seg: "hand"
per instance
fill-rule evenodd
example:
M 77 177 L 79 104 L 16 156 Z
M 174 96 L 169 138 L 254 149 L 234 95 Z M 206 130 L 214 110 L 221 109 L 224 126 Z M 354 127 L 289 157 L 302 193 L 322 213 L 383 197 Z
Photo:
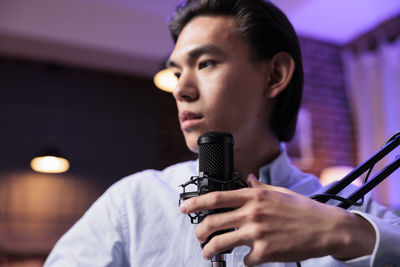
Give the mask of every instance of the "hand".
M 200 242 L 204 242 L 210 234 L 222 229 L 236 228 L 236 231 L 226 233 L 213 237 L 203 249 L 203 257 L 209 259 L 218 253 L 237 246 L 244 245 L 250 246 L 251 250 L 244 260 L 245 266 L 252 266 L 263 262 L 282 261 L 287 262 L 296 261 L 328 255 L 343 259 L 353 258 L 372 253 L 375 241 L 375 233 L 373 227 L 364 219 L 343 209 L 320 203 L 298 194 L 285 188 L 270 186 L 258 182 L 254 175 L 250 174 L 248 178 L 249 188 L 231 191 L 213 192 L 186 200 L 180 208 L 183 213 L 191 213 L 203 210 L 210 210 L 220 208 L 236 208 L 232 211 L 209 215 L 197 227 L 195 233 Z

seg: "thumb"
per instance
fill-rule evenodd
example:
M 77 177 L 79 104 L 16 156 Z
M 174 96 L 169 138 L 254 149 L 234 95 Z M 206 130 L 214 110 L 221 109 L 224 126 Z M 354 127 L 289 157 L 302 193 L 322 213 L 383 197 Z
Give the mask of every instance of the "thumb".
M 250 173 L 247 178 L 247 183 L 249 188 L 263 188 L 279 192 L 290 195 L 295 196 L 296 196 L 303 198 L 307 198 L 286 188 L 282 187 L 274 186 L 265 184 L 259 181 L 258 180 L 256 176 L 254 174 Z
M 258 188 L 263 186 L 263 183 L 259 182 L 255 175 L 252 173 L 250 173 L 247 177 L 247 183 L 250 188 Z

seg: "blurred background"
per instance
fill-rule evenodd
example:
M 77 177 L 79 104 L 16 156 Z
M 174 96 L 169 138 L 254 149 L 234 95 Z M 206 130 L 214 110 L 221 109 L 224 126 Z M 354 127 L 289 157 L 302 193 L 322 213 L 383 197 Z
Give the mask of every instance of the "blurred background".
M 157 89 L 153 82 L 154 75 L 160 70 L 173 47 L 166 25 L 167 17 L 173 13 L 177 0 L 148 0 L 144 1 L 122 0 L 0 0 L 0 266 L 40 266 L 57 240 L 111 184 L 134 172 L 149 168 L 161 169 L 171 164 L 197 157 L 186 149 L 179 127 L 174 101 L 171 94 Z M 400 130 L 400 2 L 396 0 L 275 0 L 274 3 L 288 15 L 300 37 L 305 75 L 303 103 L 295 139 L 288 146 L 293 161 L 299 168 L 317 175 L 324 182 L 341 178 L 349 171 L 377 151 L 391 135 Z M 44 155 L 44 151 L 53 151 L 69 160 L 70 168 L 65 173 L 43 173 L 34 171 L 29 164 L 35 156 Z M 398 211 L 400 205 L 400 178 L 398 170 L 372 193 L 378 201 Z M 398 149 L 379 164 L 384 166 L 398 155 Z

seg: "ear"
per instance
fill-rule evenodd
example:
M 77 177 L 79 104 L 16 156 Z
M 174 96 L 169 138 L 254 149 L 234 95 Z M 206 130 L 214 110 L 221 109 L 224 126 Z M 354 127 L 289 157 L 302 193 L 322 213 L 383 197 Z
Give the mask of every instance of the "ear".
M 285 52 L 279 52 L 270 60 L 269 69 L 269 77 L 266 88 L 267 92 L 267 96 L 270 98 L 274 98 L 286 88 L 290 82 L 294 73 L 295 65 L 293 58 L 289 54 Z

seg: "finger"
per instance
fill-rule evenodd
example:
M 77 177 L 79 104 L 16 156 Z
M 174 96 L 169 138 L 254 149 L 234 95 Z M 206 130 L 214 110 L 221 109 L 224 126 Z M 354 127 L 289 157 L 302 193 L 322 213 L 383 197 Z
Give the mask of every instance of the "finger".
M 255 175 L 252 173 L 250 173 L 247 177 L 247 183 L 250 188 L 254 188 L 261 187 L 264 185 L 263 183 L 259 182 Z
M 215 236 L 204 246 L 203 251 L 203 257 L 206 259 L 210 259 L 214 256 L 229 249 L 239 246 L 244 245 L 248 245 L 247 238 L 243 237 L 240 231 L 234 231 L 226 233 Z
M 229 191 L 224 191 L 212 192 L 185 200 L 180 206 L 181 212 L 186 213 L 192 213 L 205 210 L 212 210 L 222 208 L 235 208 L 239 207 L 245 203 L 247 199 L 251 196 L 247 188 L 242 189 Z
M 251 251 L 244 257 L 243 261 L 246 267 L 247 266 L 254 266 L 263 262 L 265 263 L 267 259 L 265 258 L 263 258 L 263 256 L 265 252 L 263 247 L 256 244 L 251 248 Z
M 285 193 L 289 193 L 290 190 L 286 189 L 286 188 L 274 186 L 262 183 L 263 182 L 260 182 L 254 174 L 250 173 L 247 178 L 247 182 L 249 186 L 249 188 L 262 188 L 271 190 Z
M 258 180 L 254 174 L 250 173 L 247 178 L 247 182 L 250 188 L 263 188 L 279 192 L 287 194 L 294 196 L 298 196 L 305 197 L 301 195 L 286 188 L 269 185 L 263 183 L 258 181 Z
M 213 233 L 217 231 L 234 228 L 239 228 L 243 220 L 243 216 L 241 210 L 232 210 L 234 211 L 229 211 L 221 213 L 213 214 L 207 216 L 198 226 L 195 230 L 195 234 L 198 239 L 202 243 L 206 241 L 209 236 Z

